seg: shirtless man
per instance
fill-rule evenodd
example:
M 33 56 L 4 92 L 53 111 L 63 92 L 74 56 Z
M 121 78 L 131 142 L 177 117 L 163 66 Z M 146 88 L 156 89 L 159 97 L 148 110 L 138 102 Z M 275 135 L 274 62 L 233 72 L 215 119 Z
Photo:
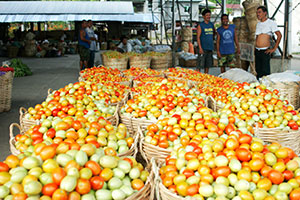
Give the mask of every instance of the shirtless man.
M 256 30 L 256 39 L 255 60 L 255 66 L 257 74 L 257 79 L 261 78 L 262 76 L 269 75 L 270 73 L 270 59 L 271 55 L 278 47 L 282 36 L 277 26 L 276 22 L 272 20 L 267 18 L 268 12 L 265 6 L 259 6 L 257 9 L 257 17 L 260 22 L 257 23 Z M 276 42 L 274 48 L 271 49 L 270 43 L 271 39 L 273 33 L 275 33 L 277 37 Z

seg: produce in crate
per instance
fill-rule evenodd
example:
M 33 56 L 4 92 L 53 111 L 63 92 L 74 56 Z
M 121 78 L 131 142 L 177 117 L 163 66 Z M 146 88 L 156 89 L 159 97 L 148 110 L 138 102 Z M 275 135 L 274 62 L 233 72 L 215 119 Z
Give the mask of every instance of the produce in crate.
M 102 148 L 116 151 L 119 155 L 130 151 L 135 139 L 129 135 L 124 124 L 120 124 L 116 127 L 104 119 L 98 118 L 96 116 L 80 117 L 69 117 L 71 116 L 62 119 L 58 117 L 46 119 L 39 125 L 35 125 L 23 134 L 19 134 L 15 136 L 15 143 L 11 144 L 15 146 L 17 153 L 23 153 L 26 155 L 30 155 L 34 152 L 35 146 L 45 146 L 45 144 L 58 144 L 56 151 L 61 152 L 72 149 L 79 149 L 87 145 L 93 145 L 97 148 Z
M 41 148 L 35 148 L 35 153 L 30 156 L 26 156 L 22 155 L 18 156 L 11 155 L 6 158 L 4 162 L 0 162 L 0 199 L 52 199 L 56 200 L 71 199 L 93 199 L 106 200 L 110 199 L 119 200 L 125 199 L 142 191 L 145 187 L 149 187 L 150 182 L 148 178 L 149 173 L 141 164 L 136 161 L 134 157 L 118 157 L 114 156 L 115 152 L 98 149 L 96 151 L 92 148 L 88 148 L 80 150 L 72 150 L 62 153 L 57 152 L 57 145 L 52 145 Z
M 262 141 L 247 134 L 243 134 L 233 131 L 227 136 L 212 140 L 205 139 L 191 142 L 185 147 L 180 148 L 172 152 L 170 157 L 166 158 L 166 164 L 159 169 L 161 181 L 160 194 L 165 197 L 175 194 L 181 199 L 180 197 L 192 196 L 199 199 L 250 199 L 289 199 L 294 200 L 299 199 L 300 169 L 300 160 L 291 149 L 283 147 L 277 143 L 268 145 L 264 145 Z

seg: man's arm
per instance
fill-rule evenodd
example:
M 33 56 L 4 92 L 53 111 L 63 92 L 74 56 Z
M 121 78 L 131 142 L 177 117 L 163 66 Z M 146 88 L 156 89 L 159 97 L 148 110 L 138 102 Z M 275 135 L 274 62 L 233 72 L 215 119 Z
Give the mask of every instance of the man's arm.
M 216 43 L 217 53 L 218 58 L 221 58 L 220 49 L 219 50 L 220 46 L 220 36 L 218 32 L 217 33 L 217 39 Z
M 80 39 L 85 42 L 88 42 L 90 45 L 90 40 L 85 39 L 85 34 L 86 34 L 84 30 L 80 30 Z
M 197 42 L 199 49 L 199 54 L 203 54 L 204 53 L 201 45 L 200 38 L 201 34 L 201 30 L 200 23 L 197 27 Z
M 236 29 L 234 29 L 234 39 L 237 49 L 237 54 L 240 54 L 240 49 L 238 40 L 236 32 Z
M 269 49 L 265 51 L 267 52 L 264 53 L 271 54 L 274 52 L 275 52 L 275 51 L 278 47 L 282 37 L 282 35 L 280 31 L 276 31 L 275 33 L 277 37 L 275 45 L 273 49 Z

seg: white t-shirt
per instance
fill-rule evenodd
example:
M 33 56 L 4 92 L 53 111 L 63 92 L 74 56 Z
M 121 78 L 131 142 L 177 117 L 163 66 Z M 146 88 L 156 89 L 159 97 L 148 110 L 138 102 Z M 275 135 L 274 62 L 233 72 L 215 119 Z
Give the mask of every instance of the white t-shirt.
M 275 21 L 271 20 L 272 19 L 267 19 L 267 20 L 263 22 L 259 22 L 257 23 L 255 35 L 266 34 L 270 35 L 270 36 L 277 31 L 279 31 L 278 27 Z
M 87 33 L 90 38 L 93 37 L 95 38 L 95 34 L 92 28 L 87 27 L 86 30 Z M 91 39 L 90 48 L 91 51 L 96 51 L 96 41 L 92 40 Z
M 127 45 L 126 46 L 121 42 L 118 46 L 118 48 L 123 49 L 125 53 L 126 52 L 131 52 L 132 50 L 132 46 L 127 40 Z

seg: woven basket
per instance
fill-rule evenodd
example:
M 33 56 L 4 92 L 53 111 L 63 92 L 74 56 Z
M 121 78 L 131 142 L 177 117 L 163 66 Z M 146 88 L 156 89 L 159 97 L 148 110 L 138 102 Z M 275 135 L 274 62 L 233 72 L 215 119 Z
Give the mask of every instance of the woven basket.
M 19 111 L 20 115 L 19 119 L 20 123 L 20 125 L 22 132 L 24 132 L 28 131 L 31 127 L 31 126 L 40 124 L 38 120 L 30 120 L 25 118 L 25 116 L 28 112 L 24 107 L 20 107 Z
M 119 122 L 119 114 L 118 116 L 119 110 L 119 105 L 116 106 L 116 111 L 115 112 L 112 116 L 105 118 L 106 120 L 110 121 L 112 125 L 117 126 L 118 126 Z
M 160 70 L 167 69 L 169 65 L 168 64 L 168 58 L 166 53 L 164 56 L 152 56 L 151 61 L 151 68 L 153 69 Z
M 153 157 L 156 161 L 156 162 L 161 163 L 165 162 L 165 158 L 170 155 L 171 151 L 171 150 L 166 149 L 156 146 L 146 143 L 145 140 L 143 132 L 139 126 L 138 128 L 138 133 L 136 133 L 140 135 L 140 152 L 142 156 L 146 161 L 148 163 L 150 162 Z
M 0 76 L 0 112 L 9 111 L 11 107 L 12 90 L 13 76 L 13 72 L 9 72 L 11 71 L 7 72 L 4 75 Z
M 150 125 L 154 123 L 156 123 L 156 121 L 147 120 L 139 119 L 120 114 L 119 116 L 120 116 L 121 123 L 125 124 L 125 127 L 126 125 L 128 131 L 132 134 L 133 134 L 137 133 L 138 129 L 139 125 L 142 131 L 143 131 L 147 129 L 148 125 Z
M 134 138 L 134 142 L 128 151 L 124 153 L 118 154 L 118 158 L 119 157 L 131 156 L 136 157 L 136 156 L 138 152 L 138 150 L 139 136 L 140 135 L 136 134 L 132 137 Z
M 127 69 L 128 59 L 127 57 L 120 58 L 116 59 L 118 58 L 109 58 L 106 56 L 102 54 L 102 61 L 104 66 L 107 67 L 114 69 L 125 70 Z
M 268 77 L 263 77 L 268 81 L 270 87 L 271 87 L 278 90 L 280 96 L 286 98 L 290 104 L 294 106 L 295 110 L 299 108 L 299 92 L 300 86 L 299 82 L 274 82 L 267 78 Z
M 193 35 L 192 28 L 190 27 L 186 27 L 181 30 L 182 40 L 185 41 L 190 41 L 188 42 L 192 41 L 193 37 Z
M 148 68 L 150 67 L 151 61 L 151 57 L 145 56 L 131 56 L 129 59 L 130 67 Z
M 18 54 L 19 50 L 19 48 L 15 46 L 7 46 L 7 56 L 10 58 L 16 58 Z
M 135 193 L 131 196 L 125 199 L 126 200 L 154 200 L 155 191 L 154 182 L 154 173 L 151 167 L 151 164 L 144 168 L 149 172 L 149 175 L 144 186 L 141 190 L 136 193 Z
M 285 130 L 281 128 L 257 128 L 257 126 L 254 130 L 254 132 L 255 136 L 261 139 L 265 142 L 269 143 L 276 142 L 280 143 L 282 146 L 291 148 L 297 155 L 300 155 L 300 130 L 295 131 L 289 130 Z
M 14 133 L 14 127 L 16 127 L 19 131 L 20 134 L 23 134 L 24 133 L 21 128 L 19 124 L 15 123 L 12 123 L 9 128 L 9 132 L 10 138 L 9 142 L 10 146 L 10 150 L 13 155 L 16 155 L 20 154 L 20 151 L 16 149 L 15 144 L 16 143 Z
M 209 96 L 207 100 L 207 104 L 208 108 L 212 109 L 215 113 L 216 112 L 223 108 L 223 106 L 218 105 L 216 101 L 213 97 Z

